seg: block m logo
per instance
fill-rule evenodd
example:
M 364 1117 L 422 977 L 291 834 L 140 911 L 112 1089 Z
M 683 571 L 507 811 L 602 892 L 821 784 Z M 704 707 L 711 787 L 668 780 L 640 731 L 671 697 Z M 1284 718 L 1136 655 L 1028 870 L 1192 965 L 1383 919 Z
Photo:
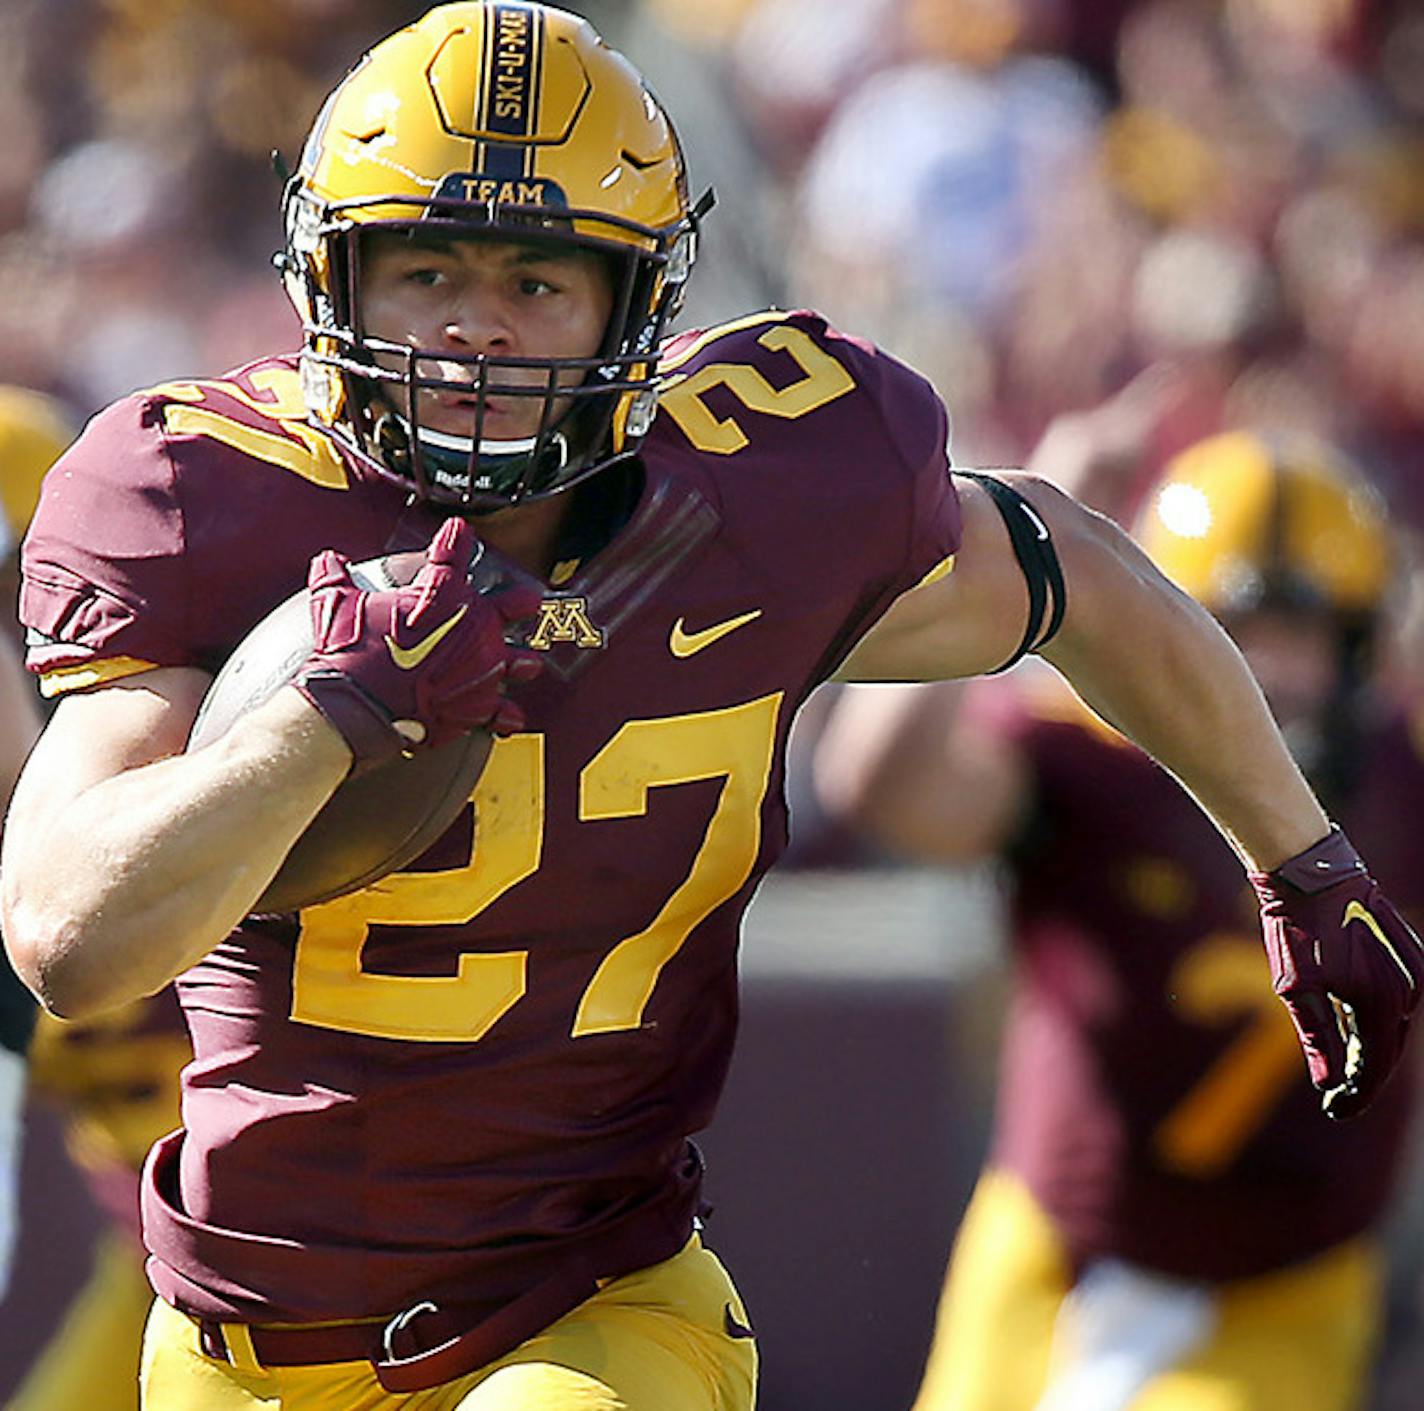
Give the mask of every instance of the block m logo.
M 569 642 L 581 648 L 598 648 L 604 646 L 605 634 L 589 619 L 587 598 L 582 597 L 546 599 L 540 604 L 538 620 L 527 644 L 533 650 L 548 651 L 555 642 Z

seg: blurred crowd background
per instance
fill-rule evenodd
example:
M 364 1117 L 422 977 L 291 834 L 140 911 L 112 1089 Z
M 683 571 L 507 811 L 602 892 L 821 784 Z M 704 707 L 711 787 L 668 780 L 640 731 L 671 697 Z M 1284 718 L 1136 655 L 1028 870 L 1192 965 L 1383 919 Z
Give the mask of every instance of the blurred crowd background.
M 1148 369 L 1159 369 L 1148 437 L 1152 461 L 1225 424 L 1308 426 L 1356 452 L 1407 515 L 1424 513 L 1415 462 L 1424 407 L 1424 15 L 1410 0 L 589 0 L 573 2 L 646 69 L 684 128 L 697 180 L 714 182 L 721 198 L 693 317 L 714 318 L 767 302 L 815 304 L 844 325 L 874 336 L 934 377 L 954 410 L 957 461 L 1020 463 L 1055 414 L 1096 406 Z M 115 396 L 180 372 L 218 371 L 292 338 L 291 317 L 266 261 L 278 242 L 272 150 L 293 161 L 319 99 L 359 48 L 426 7 L 406 0 L 7 0 L 0 21 L 0 379 L 58 394 L 80 418 Z
M 1349 451 L 1382 491 L 1400 525 L 1424 527 L 1424 10 L 1416 0 L 567 0 L 640 64 L 680 123 L 697 183 L 719 191 L 686 322 L 713 322 L 768 303 L 815 306 L 843 326 L 876 339 L 934 379 L 953 412 L 957 464 L 1024 464 L 1051 424 L 1060 443 L 1079 435 L 1140 490 L 1175 451 L 1221 428 L 1315 432 Z M 4 0 L 0 23 L 0 381 L 49 394 L 74 426 L 117 395 L 179 375 L 212 374 L 296 342 L 295 321 L 269 262 L 280 240 L 274 149 L 291 164 L 322 97 L 360 49 L 427 7 L 415 0 Z M 1420 1296 L 1412 1283 L 1400 1299 L 1404 1328 Z M 1384 1388 L 1380 1408 L 1419 1405 Z M 1408 650 L 1398 680 L 1413 690 Z

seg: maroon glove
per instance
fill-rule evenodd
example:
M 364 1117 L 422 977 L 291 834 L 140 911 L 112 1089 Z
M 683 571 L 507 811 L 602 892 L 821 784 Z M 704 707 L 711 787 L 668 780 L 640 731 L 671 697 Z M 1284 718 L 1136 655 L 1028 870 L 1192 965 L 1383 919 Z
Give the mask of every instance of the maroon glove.
M 313 558 L 308 579 L 314 640 L 313 651 L 292 682 L 342 734 L 353 751 L 355 773 L 414 749 L 435 747 L 478 727 L 505 734 L 522 728 L 523 712 L 502 691 L 506 682 L 531 679 L 540 669 L 538 656 L 505 643 L 505 626 L 538 610 L 539 590 L 521 583 L 482 595 L 467 576 L 476 539 L 468 521 L 446 519 L 427 550 L 425 562 L 409 585 L 384 591 L 365 591 L 352 580 L 348 559 L 330 549 Z
M 1313 1085 L 1324 1094 L 1321 1106 L 1330 1117 L 1347 1117 L 1362 1111 L 1380 1091 L 1400 1057 L 1424 981 L 1424 945 L 1384 895 L 1345 836 L 1336 828 L 1318 843 L 1267 873 L 1249 875 L 1261 905 L 1263 928 L 1275 992 L 1282 998 L 1297 1029 Z

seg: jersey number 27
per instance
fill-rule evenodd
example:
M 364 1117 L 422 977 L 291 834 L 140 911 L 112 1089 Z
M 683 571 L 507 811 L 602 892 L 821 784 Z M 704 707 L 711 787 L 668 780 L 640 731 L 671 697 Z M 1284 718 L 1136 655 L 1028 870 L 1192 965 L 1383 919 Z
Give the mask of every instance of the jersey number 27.
M 482 1038 L 526 993 L 528 952 L 462 953 L 455 976 L 419 977 L 375 974 L 362 968 L 362 953 L 371 925 L 464 925 L 541 867 L 545 812 L 544 736 L 530 733 L 498 739 L 474 793 L 476 824 L 473 852 L 466 865 L 445 871 L 393 874 L 372 887 L 303 912 L 294 965 L 292 1019 L 323 1027 L 392 1039 L 469 1042 Z M 723 786 L 687 875 L 644 930 L 618 941 L 599 964 L 571 1020 L 572 1037 L 638 1028 L 661 972 L 701 922 L 745 885 L 761 844 L 760 810 L 770 780 L 782 692 L 739 705 L 673 717 L 626 722 L 580 771 L 577 815 L 585 823 L 644 815 L 652 788 L 720 778 Z

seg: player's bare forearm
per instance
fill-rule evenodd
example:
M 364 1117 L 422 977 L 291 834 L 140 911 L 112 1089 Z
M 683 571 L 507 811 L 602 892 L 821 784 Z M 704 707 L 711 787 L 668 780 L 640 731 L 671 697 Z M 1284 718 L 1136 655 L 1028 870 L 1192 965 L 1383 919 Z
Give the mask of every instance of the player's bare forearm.
M 289 849 L 349 770 L 351 754 L 342 740 L 295 691 L 282 691 L 204 751 L 181 754 L 192 709 L 180 700 L 170 711 L 153 711 L 151 741 L 115 737 L 110 753 L 87 766 L 64 760 L 87 716 L 98 722 L 98 700 L 73 702 L 81 711 L 66 723 L 63 707 L 33 755 L 16 792 L 1 871 L 5 939 L 17 971 L 48 1009 L 65 1017 L 80 1017 L 152 992 L 202 957 L 240 922 L 275 873 Z
M 1068 587 L 1068 608 L 1061 631 L 1043 652 L 1094 710 L 1140 745 L 1184 783 L 1251 866 L 1266 871 L 1323 837 L 1330 823 L 1287 750 L 1260 691 L 1235 645 L 1204 609 L 1169 583 L 1122 531 L 1039 482 L 1017 483 L 1051 526 Z

